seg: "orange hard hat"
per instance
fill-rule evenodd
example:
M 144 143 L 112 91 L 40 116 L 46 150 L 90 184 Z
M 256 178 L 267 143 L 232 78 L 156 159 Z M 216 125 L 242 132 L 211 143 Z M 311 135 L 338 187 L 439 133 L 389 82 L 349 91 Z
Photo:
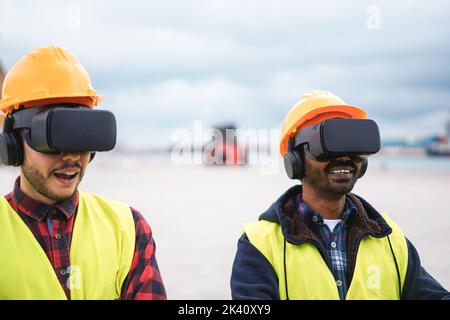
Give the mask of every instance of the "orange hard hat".
M 75 103 L 85 105 L 92 108 L 100 103 L 103 97 L 97 95 L 96 90 L 92 87 L 90 76 L 74 55 L 64 48 L 53 46 L 44 46 L 36 49 L 30 52 L 15 64 L 7 74 L 4 80 L 2 91 L 2 100 L 0 100 L 0 109 L 6 114 L 22 106 L 28 108 L 56 103 Z
M 327 119 L 338 118 L 345 118 L 366 119 L 367 115 L 365 111 L 355 106 L 346 104 L 344 101 L 329 91 L 319 90 L 321 91 L 311 91 L 307 93 L 291 108 L 283 122 L 282 134 L 280 144 L 280 152 L 282 156 L 286 153 L 289 139 L 295 136 L 299 130 L 305 127 L 319 123 Z

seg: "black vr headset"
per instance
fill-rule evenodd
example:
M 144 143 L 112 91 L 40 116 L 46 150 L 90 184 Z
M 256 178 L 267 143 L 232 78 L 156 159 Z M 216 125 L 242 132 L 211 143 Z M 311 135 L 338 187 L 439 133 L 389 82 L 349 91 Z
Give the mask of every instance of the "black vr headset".
M 3 131 L 0 135 L 0 157 L 3 164 L 9 166 L 20 166 L 23 161 L 23 152 L 22 137 L 31 148 L 41 153 L 84 152 L 91 152 L 91 161 L 96 151 L 108 151 L 113 149 L 116 143 L 116 122 L 113 113 L 103 110 L 93 110 L 83 106 L 71 106 L 66 104 L 61 106 L 57 105 L 19 110 L 7 115 L 5 119 Z
M 304 158 L 305 154 L 314 160 L 322 162 L 327 162 L 346 155 L 356 161 L 362 161 L 362 163 L 358 178 L 362 177 L 367 169 L 368 162 L 367 156 L 377 153 L 380 149 L 380 136 L 378 126 L 373 120 L 367 119 L 329 119 L 318 124 L 306 127 L 300 130 L 295 137 L 291 138 L 288 143 L 288 150 L 285 154 L 284 159 L 284 163 L 287 174 L 291 179 L 301 179 L 305 176 L 304 163 Z

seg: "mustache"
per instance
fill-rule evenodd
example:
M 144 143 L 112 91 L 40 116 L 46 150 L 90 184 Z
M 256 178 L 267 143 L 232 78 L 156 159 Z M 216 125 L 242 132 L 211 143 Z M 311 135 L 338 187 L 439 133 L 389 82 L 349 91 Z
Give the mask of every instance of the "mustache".
M 83 168 L 81 162 L 66 162 L 60 167 L 56 168 L 51 171 L 51 175 L 52 174 L 59 170 L 66 169 L 79 168 L 81 173 L 82 170 L 83 172 Z
M 356 166 L 354 162 L 350 160 L 345 161 L 341 161 L 333 160 L 326 166 L 325 171 L 328 171 L 336 167 L 343 166 L 347 166 L 352 167 L 355 172 L 356 172 Z

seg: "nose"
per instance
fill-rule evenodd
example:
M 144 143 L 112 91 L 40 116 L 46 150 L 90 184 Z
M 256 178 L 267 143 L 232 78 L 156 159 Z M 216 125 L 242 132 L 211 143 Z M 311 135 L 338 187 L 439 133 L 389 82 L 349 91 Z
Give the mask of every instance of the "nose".
M 337 158 L 334 160 L 341 161 L 350 161 L 356 165 L 358 165 L 363 159 L 361 157 L 357 156 L 342 156 Z
M 351 161 L 349 162 L 355 163 L 354 159 L 350 158 L 352 157 L 346 156 L 340 156 L 342 157 L 335 158 L 334 161 L 341 162 L 346 162 Z
M 352 161 L 352 159 L 348 156 L 342 156 L 335 159 L 338 160 L 348 160 Z
M 65 161 L 75 161 L 80 160 L 81 154 L 81 153 L 68 152 L 64 152 L 63 154 L 62 152 L 62 160 Z

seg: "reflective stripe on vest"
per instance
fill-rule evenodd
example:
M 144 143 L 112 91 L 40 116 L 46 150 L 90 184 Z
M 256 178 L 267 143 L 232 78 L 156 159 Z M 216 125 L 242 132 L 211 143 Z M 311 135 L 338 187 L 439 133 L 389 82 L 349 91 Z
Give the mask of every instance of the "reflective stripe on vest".
M 135 239 L 135 226 L 129 206 L 124 204 L 80 191 L 79 204 L 73 231 L 70 252 L 71 267 L 67 271 L 70 275 L 67 281 L 71 294 L 71 299 L 119 299 L 122 285 L 130 269 L 134 251 Z M 0 299 L 66 299 L 65 293 L 59 282 L 54 270 L 46 255 L 30 230 L 4 197 L 0 197 Z
M 270 262 L 278 277 L 280 299 L 298 299 L 302 300 L 317 299 L 325 299 L 329 300 L 340 299 L 335 279 L 319 251 L 313 244 L 307 242 L 300 245 L 294 245 L 287 242 L 285 248 L 285 240 L 280 225 L 272 222 L 262 220 L 244 225 L 244 230 L 249 240 L 266 258 Z M 392 233 L 388 237 L 378 238 L 366 235 L 361 241 L 357 253 L 355 268 L 352 280 L 346 296 L 347 300 L 360 299 L 400 299 L 400 291 L 403 287 L 406 275 L 408 260 L 408 252 L 406 240 L 402 232 L 394 222 L 385 215 L 382 216 L 392 229 Z M 286 281 L 289 285 L 286 291 Z

